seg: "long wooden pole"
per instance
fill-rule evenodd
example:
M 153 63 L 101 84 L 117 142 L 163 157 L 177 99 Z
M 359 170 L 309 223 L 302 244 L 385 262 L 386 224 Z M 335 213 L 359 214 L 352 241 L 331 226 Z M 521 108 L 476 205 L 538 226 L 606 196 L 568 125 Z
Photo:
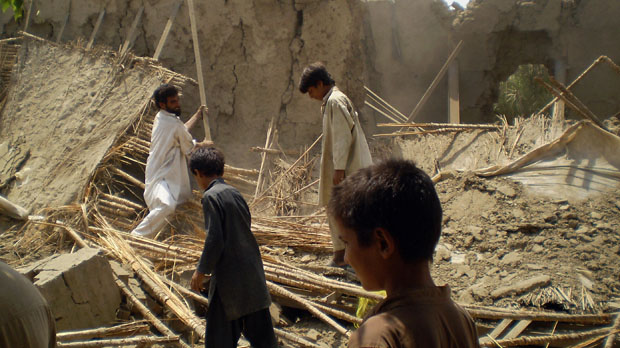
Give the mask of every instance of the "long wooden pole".
M 23 32 L 27 32 L 29 25 L 31 14 L 33 10 L 33 6 L 34 0 L 30 0 L 27 12 L 25 20 Z
M 450 55 L 431 84 L 426 91 L 414 109 L 408 117 L 407 122 L 410 122 L 415 119 L 421 110 L 421 109 L 427 101 L 443 77 L 451 64 L 461 51 L 463 45 L 463 41 L 460 41 Z
M 196 63 L 197 75 L 198 80 L 201 105 L 207 106 L 206 94 L 205 89 L 203 72 L 198 39 L 197 26 L 195 15 L 194 6 L 194 0 L 187 0 L 187 2 L 189 13 L 192 36 L 193 45 Z M 205 134 L 205 140 L 212 140 L 211 135 L 208 119 L 207 113 L 203 110 L 203 122 Z
M 141 6 L 136 17 L 135 17 L 127 37 L 126 38 L 121 50 L 121 55 L 125 54 L 134 41 L 133 38 L 138 25 L 142 17 L 144 10 L 144 6 Z
M 100 13 L 90 38 L 86 48 L 91 49 L 94 43 L 95 38 L 103 21 L 106 11 L 104 7 Z
M 133 304 L 136 308 L 143 316 L 147 320 L 160 332 L 165 335 L 170 337 L 172 336 L 176 336 L 176 334 L 162 322 L 140 301 L 133 293 L 125 283 L 115 274 L 113 273 L 114 279 L 122 293 L 126 296 L 127 300 Z M 190 347 L 182 341 L 179 341 L 179 345 L 185 348 Z
M 182 0 L 178 0 L 173 6 L 173 10 L 167 22 L 163 32 L 152 59 L 159 60 L 160 56 L 166 41 L 169 33 L 172 27 L 172 25 L 178 13 L 180 7 L 182 3 Z
M 56 43 L 60 43 L 65 29 L 70 17 L 71 2 L 69 2 L 69 8 L 59 32 L 56 39 Z
M 256 188 L 254 196 L 254 200 L 256 200 L 262 186 L 263 174 L 264 167 L 267 156 L 267 152 L 263 152 L 261 155 L 261 163 L 259 171 L 259 176 L 258 176 Z M 266 136 L 265 149 L 269 149 L 270 148 L 272 133 L 275 121 L 275 116 L 272 116 Z

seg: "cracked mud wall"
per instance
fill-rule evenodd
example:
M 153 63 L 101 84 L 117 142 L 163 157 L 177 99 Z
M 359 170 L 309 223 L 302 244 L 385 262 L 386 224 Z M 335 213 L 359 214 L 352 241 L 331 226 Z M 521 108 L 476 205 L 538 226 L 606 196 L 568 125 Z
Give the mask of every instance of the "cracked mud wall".
M 227 154 L 227 161 L 233 165 L 256 166 L 261 158 L 258 154 L 249 152 L 251 146 L 264 146 L 267 128 L 272 117 L 276 118 L 280 144 L 286 149 L 295 149 L 311 143 L 321 132 L 320 103 L 311 101 L 309 97 L 298 92 L 297 85 L 301 71 L 308 64 L 318 60 L 324 61 L 342 89 L 349 94 L 357 105 L 363 105 L 364 62 L 358 58 L 363 55 L 361 43 L 363 37 L 361 7 L 358 1 L 294 0 L 269 1 L 265 0 L 210 0 L 195 2 L 203 70 L 210 116 L 211 133 L 215 141 Z M 29 32 L 54 41 L 68 11 L 70 16 L 62 41 L 88 40 L 100 12 L 105 6 L 106 14 L 95 43 L 117 48 L 121 46 L 140 7 L 145 9 L 133 49 L 137 55 L 152 56 L 176 0 L 109 1 L 87 0 L 82 1 L 53 0 L 49 1 L 35 1 L 37 15 L 32 19 Z M 184 0 L 159 60 L 164 66 L 196 79 L 196 72 L 187 5 Z M 186 92 L 183 102 L 183 117 L 187 119 L 199 104 L 198 89 Z M 19 29 L 13 21 L 4 21 L 3 32 L 5 36 Z

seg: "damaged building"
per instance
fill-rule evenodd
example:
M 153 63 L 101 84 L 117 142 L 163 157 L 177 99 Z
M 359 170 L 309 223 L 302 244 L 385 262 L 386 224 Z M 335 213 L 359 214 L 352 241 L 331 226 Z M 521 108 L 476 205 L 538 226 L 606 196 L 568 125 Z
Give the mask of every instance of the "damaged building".
M 57 311 L 58 345 L 104 340 L 101 345 L 145 344 L 203 346 L 205 324 L 200 312 L 209 300 L 189 290 L 189 279 L 199 257 L 205 235 L 199 191 L 177 211 L 154 241 L 127 235 L 148 212 L 143 196 L 145 171 L 155 110 L 150 100 L 153 90 L 165 81 L 181 88 L 184 121 L 193 113 L 206 95 L 212 140 L 226 153 L 225 179 L 242 192 L 252 210 L 252 230 L 261 248 L 268 288 L 274 302 L 270 309 L 279 342 L 286 347 L 345 347 L 351 331 L 361 323 L 360 310 L 383 299 L 383 295 L 365 291 L 352 271 L 325 266 L 331 247 L 326 213 L 317 206 L 321 125 L 320 104 L 298 90 L 299 77 L 305 65 L 320 60 L 327 65 L 337 84 L 356 104 L 375 160 L 396 156 L 413 160 L 432 177 L 444 209 L 443 230 L 432 267 L 433 277 L 452 286 L 453 298 L 474 317 L 482 346 L 582 346 L 611 347 L 619 344 L 620 238 L 620 137 L 620 33 L 617 29 L 620 2 L 611 0 L 471 0 L 465 8 L 439 0 L 297 0 L 283 1 L 213 0 L 193 2 L 193 12 L 185 0 L 103 1 L 26 1 L 22 18 L 16 21 L 10 10 L 0 15 L 0 208 L 0 259 L 30 278 Z M 547 94 L 530 114 L 506 115 L 499 111 L 503 85 L 524 66 L 540 67 L 547 76 L 528 81 Z M 86 291 L 101 290 L 100 301 L 89 301 Z M 193 135 L 198 140 L 206 134 L 202 124 Z M 81 278 L 85 271 L 100 275 L 89 280 Z M 198 19 L 192 28 L 190 12 Z

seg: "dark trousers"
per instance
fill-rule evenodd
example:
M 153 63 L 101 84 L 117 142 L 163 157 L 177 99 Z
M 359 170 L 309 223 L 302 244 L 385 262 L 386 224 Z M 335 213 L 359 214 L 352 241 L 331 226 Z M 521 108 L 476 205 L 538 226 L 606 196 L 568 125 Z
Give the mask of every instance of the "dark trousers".
M 242 332 L 253 348 L 273 348 L 277 347 L 277 341 L 274 332 L 270 314 L 268 309 L 264 309 L 247 315 L 232 321 L 227 321 L 222 302 L 216 289 L 211 300 L 210 299 L 206 322 L 206 331 L 205 348 L 235 348 Z

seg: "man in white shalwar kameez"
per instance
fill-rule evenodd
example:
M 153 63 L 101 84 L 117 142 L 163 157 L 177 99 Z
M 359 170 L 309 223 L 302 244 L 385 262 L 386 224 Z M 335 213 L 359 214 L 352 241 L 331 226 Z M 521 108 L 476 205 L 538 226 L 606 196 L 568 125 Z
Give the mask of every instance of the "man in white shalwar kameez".
M 319 186 L 319 205 L 324 207 L 328 204 L 333 186 L 339 184 L 345 177 L 358 170 L 372 164 L 372 160 L 367 142 L 356 111 L 350 99 L 336 87 L 335 82 L 331 77 L 322 63 L 314 63 L 304 69 L 298 89 L 303 93 L 307 93 L 313 99 L 322 101 L 323 131 L 321 164 Z M 337 223 L 328 215 L 328 219 L 333 245 L 333 256 L 331 264 L 337 266 L 345 266 L 344 253 L 345 246 L 339 236 Z
M 196 146 L 206 146 L 213 143 L 209 141 L 196 142 L 188 131 L 202 118 L 203 106 L 184 124 L 179 118 L 181 111 L 177 89 L 173 85 L 163 84 L 152 94 L 156 104 L 160 109 L 155 118 L 151 138 L 151 145 L 146 166 L 144 198 L 150 212 L 130 234 L 138 236 L 153 237 L 165 223 L 167 217 L 173 214 L 178 205 L 189 200 L 192 196 L 190 180 L 187 166 L 188 156 Z

